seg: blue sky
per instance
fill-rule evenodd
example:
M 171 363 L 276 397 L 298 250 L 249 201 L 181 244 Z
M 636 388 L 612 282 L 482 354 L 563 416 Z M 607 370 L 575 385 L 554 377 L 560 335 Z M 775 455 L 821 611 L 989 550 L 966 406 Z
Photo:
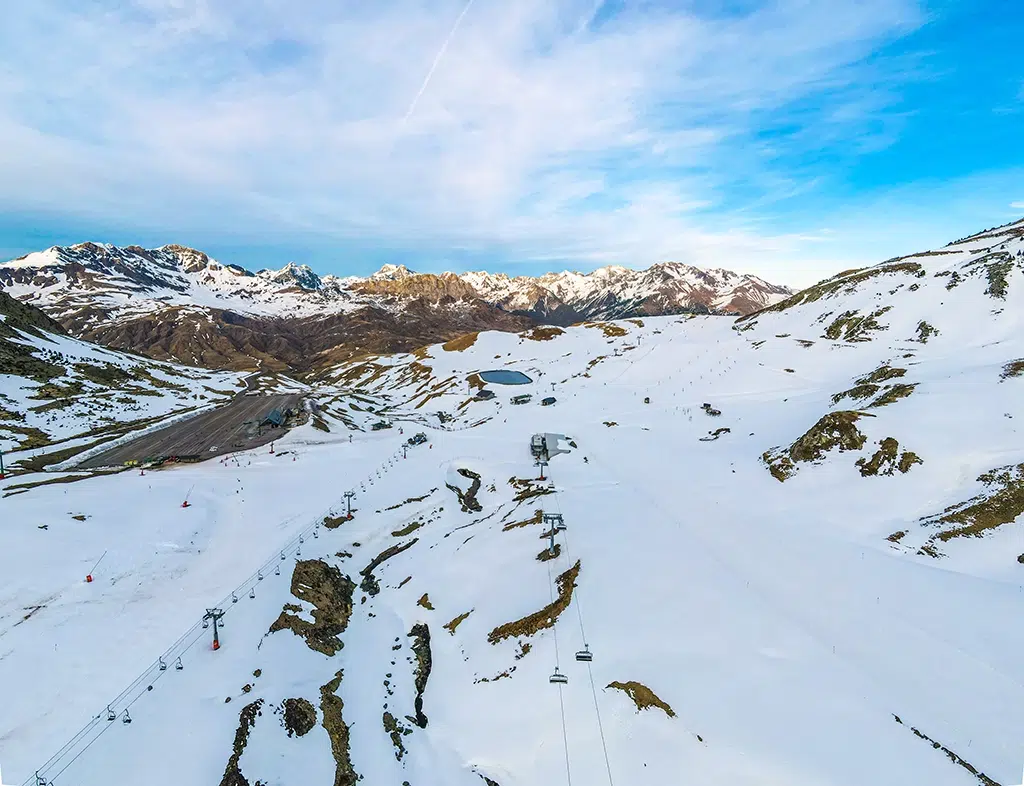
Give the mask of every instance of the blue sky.
M 0 32 L 0 258 L 84 240 L 153 246 L 173 242 L 196 246 L 221 259 L 255 269 L 297 261 L 324 273 L 365 274 L 390 261 L 424 271 L 479 269 L 527 274 L 619 264 L 640 267 L 669 259 L 754 273 L 775 282 L 803 285 L 848 267 L 921 250 L 1024 215 L 1024 62 L 1017 53 L 1024 36 L 1024 8 L 1004 0 L 472 0 L 385 0 L 378 3 L 285 0 L 36 0 L 7 8 Z

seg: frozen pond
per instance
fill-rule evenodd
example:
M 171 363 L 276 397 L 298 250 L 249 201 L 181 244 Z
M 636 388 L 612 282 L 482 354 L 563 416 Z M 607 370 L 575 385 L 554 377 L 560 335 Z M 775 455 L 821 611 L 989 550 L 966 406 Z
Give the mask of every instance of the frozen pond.
M 515 385 L 532 383 L 532 379 L 521 372 L 517 371 L 504 369 L 505 370 L 497 370 L 483 371 L 478 374 L 482 380 L 489 383 Z

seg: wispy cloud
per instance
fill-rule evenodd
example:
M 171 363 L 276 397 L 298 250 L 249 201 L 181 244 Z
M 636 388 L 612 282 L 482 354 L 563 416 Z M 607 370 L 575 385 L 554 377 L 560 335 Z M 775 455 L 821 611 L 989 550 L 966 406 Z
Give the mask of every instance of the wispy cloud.
M 886 146 L 898 132 L 899 77 L 874 56 L 880 46 L 919 27 L 924 18 L 917 0 L 760 0 L 743 13 L 709 13 L 714 4 L 522 0 L 512 3 L 404 0 L 377 3 L 265 0 L 34 1 L 7 8 L 0 36 L 0 209 L 49 212 L 131 227 L 293 239 L 294 243 L 345 241 L 430 250 L 465 249 L 513 260 L 570 260 L 642 264 L 668 257 L 773 273 L 763 264 L 782 261 L 806 247 L 806 232 L 781 230 L 764 222 L 764 206 L 817 187 L 812 151 L 849 143 L 862 151 Z
M 1016 210 L 1024 210 L 1024 201 L 1015 201 L 1010 204 L 1010 208 Z

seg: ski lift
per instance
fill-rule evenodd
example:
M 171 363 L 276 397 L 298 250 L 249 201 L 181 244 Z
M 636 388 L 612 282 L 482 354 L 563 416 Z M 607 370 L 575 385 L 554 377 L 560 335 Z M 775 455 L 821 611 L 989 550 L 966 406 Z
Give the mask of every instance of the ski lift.
M 129 713 L 127 709 L 126 708 L 122 721 L 125 724 L 129 724 L 133 721 L 132 720 Z
M 318 529 L 315 529 L 313 535 L 313 536 L 316 540 L 318 537 Z
M 280 574 L 280 569 L 278 564 L 275 568 L 274 574 L 277 576 L 281 575 Z
M 298 547 L 296 551 L 296 556 L 301 556 L 301 547 Z
M 249 597 L 250 599 L 254 599 L 255 597 L 255 593 L 254 588 L 251 588 L 249 593 Z
M 298 541 L 300 545 L 304 543 L 304 539 L 303 536 L 300 535 Z
M 232 603 L 236 603 L 238 602 L 238 598 L 236 593 L 232 591 Z
M 183 665 L 179 656 L 176 660 L 175 665 L 175 670 L 180 671 L 184 670 L 183 669 Z
M 258 581 L 262 581 L 264 578 L 264 577 L 261 571 L 258 571 L 258 573 L 257 577 Z
M 164 671 L 167 669 L 167 665 L 165 661 L 164 661 L 162 657 L 158 657 L 158 662 L 159 666 L 158 667 L 160 671 Z
M 280 560 L 283 561 L 285 560 L 285 553 L 282 551 L 280 554 Z
M 202 624 L 202 628 L 204 629 L 208 629 L 209 627 L 209 622 L 207 619 L 203 619 Z
M 559 520 L 556 525 L 556 531 L 563 531 L 567 530 L 567 525 L 561 520 Z
M 584 649 L 580 651 L 576 652 L 575 657 L 576 661 L 581 662 L 592 662 L 593 658 L 593 654 L 589 651 L 589 647 L 585 644 Z
M 116 715 L 110 707 L 108 704 L 107 713 L 107 721 L 113 721 L 116 719 Z
M 568 680 L 567 676 L 559 672 L 556 666 L 554 673 L 549 677 L 549 682 L 553 684 L 567 684 Z

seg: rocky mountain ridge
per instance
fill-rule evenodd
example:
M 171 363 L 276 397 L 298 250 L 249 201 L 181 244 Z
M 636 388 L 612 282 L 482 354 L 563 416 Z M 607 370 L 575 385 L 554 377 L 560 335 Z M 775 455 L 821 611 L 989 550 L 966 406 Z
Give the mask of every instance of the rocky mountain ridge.
M 564 272 L 535 278 L 482 272 L 426 274 L 389 264 L 367 278 L 318 275 L 308 266 L 290 263 L 279 270 L 250 271 L 237 265 L 221 263 L 200 251 L 175 244 L 152 249 L 87 243 L 47 249 L 0 265 L 0 284 L 10 295 L 41 308 L 74 335 L 121 349 L 131 349 L 153 357 L 218 368 L 265 368 L 300 371 L 357 353 L 405 350 L 480 329 L 521 330 L 538 323 L 566 325 L 581 321 L 683 313 L 748 313 L 791 296 L 791 290 L 724 270 L 705 271 L 676 263 L 661 263 L 641 272 L 613 266 L 587 274 Z

